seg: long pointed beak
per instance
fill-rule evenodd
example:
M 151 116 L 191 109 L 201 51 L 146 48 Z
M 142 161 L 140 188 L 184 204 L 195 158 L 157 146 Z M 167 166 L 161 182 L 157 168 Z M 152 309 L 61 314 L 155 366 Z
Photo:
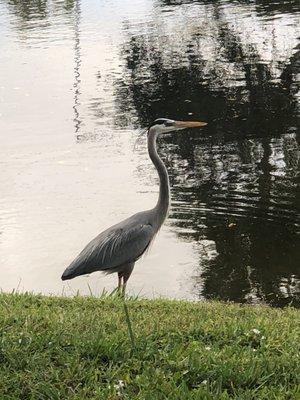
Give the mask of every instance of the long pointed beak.
M 208 124 L 206 122 L 196 121 L 175 121 L 174 126 L 181 129 L 186 128 L 202 127 L 206 125 Z

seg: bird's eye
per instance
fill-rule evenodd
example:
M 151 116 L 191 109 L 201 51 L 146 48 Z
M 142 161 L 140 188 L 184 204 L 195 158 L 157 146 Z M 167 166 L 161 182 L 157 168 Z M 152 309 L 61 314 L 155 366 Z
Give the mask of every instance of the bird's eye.
M 173 122 L 171 121 L 166 121 L 165 124 L 166 128 L 167 127 L 173 126 Z

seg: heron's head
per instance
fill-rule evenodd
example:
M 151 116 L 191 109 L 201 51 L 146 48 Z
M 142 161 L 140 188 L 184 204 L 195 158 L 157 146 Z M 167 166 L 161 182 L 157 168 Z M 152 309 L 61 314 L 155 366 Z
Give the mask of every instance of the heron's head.
M 178 121 L 170 119 L 163 118 L 159 118 L 154 121 L 150 126 L 148 132 L 149 133 L 154 132 L 152 133 L 159 134 L 168 133 L 174 131 L 180 130 L 188 128 L 201 127 L 207 125 L 207 123 L 199 121 Z

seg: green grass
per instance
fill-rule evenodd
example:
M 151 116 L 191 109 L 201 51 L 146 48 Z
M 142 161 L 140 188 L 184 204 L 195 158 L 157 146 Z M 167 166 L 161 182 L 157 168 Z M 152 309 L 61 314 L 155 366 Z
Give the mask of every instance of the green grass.
M 108 399 L 113 400 L 198 399 L 248 399 L 300 399 L 299 318 L 300 312 L 292 308 L 276 309 L 210 302 L 193 303 L 180 301 L 158 300 L 127 300 L 137 347 L 132 355 L 122 300 L 114 297 L 64 298 L 36 296 L 29 294 L 0 294 L 0 400 L 24 399 Z

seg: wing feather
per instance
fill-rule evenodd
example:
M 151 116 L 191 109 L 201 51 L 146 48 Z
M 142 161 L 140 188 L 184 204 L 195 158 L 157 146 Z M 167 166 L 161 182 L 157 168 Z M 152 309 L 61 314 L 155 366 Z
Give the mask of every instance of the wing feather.
M 134 262 L 141 257 L 149 245 L 155 233 L 153 227 L 147 223 L 133 223 L 129 219 L 129 222 L 117 225 L 103 232 L 91 241 L 81 252 L 64 272 L 62 276 L 62 280 L 74 278 L 76 276 L 90 273 L 98 270 L 108 272 L 112 271 L 119 266 L 128 263 Z

